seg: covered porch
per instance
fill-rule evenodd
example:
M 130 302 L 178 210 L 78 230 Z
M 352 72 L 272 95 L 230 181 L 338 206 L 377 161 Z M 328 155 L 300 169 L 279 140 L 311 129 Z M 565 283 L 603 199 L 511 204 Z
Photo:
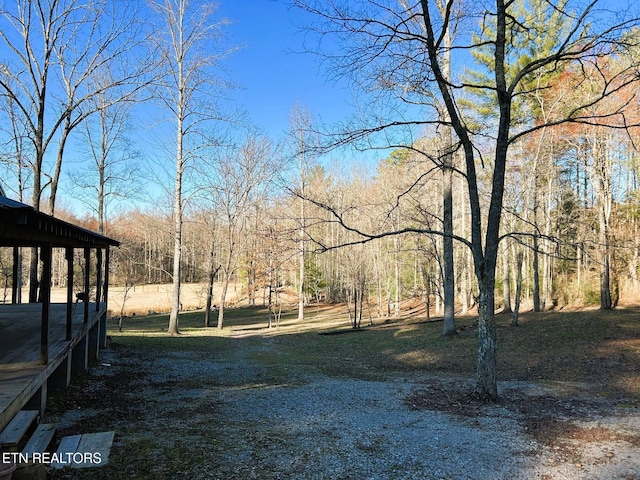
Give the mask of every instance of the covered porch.
M 13 265 L 11 303 L 0 304 L 0 432 L 22 408 L 45 411 L 48 390 L 68 387 L 72 373 L 85 372 L 90 362 L 98 358 L 99 352 L 106 344 L 106 324 L 108 289 L 109 247 L 118 245 L 117 241 L 37 211 L 24 204 L 0 196 L 0 246 L 13 253 Z M 39 259 L 40 278 L 38 283 L 37 302 L 20 303 L 20 293 L 24 277 L 19 272 L 25 247 Z M 51 303 L 52 258 L 54 249 L 61 249 L 66 261 L 66 303 Z M 74 261 L 76 250 L 80 250 L 83 261 L 81 278 L 76 280 L 74 292 Z M 76 291 L 80 283 L 82 292 Z

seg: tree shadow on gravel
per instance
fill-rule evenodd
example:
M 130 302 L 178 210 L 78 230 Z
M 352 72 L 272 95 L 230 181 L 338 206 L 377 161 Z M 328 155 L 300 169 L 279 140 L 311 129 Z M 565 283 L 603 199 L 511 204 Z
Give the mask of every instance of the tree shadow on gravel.
M 464 418 L 494 417 L 499 418 L 509 417 L 518 422 L 529 436 L 538 443 L 561 452 L 564 457 L 569 458 L 575 457 L 576 443 L 584 443 L 608 441 L 612 442 L 623 441 L 635 447 L 640 447 L 640 434 L 630 434 L 604 422 L 593 424 L 594 420 L 610 417 L 621 417 L 631 413 L 638 414 L 640 410 L 640 402 L 629 403 L 624 398 L 598 395 L 588 391 L 588 386 L 576 385 L 568 391 L 565 386 L 539 386 L 532 384 L 509 385 L 501 388 L 499 401 L 489 405 L 474 394 L 474 387 L 471 381 L 451 379 L 432 379 L 424 382 L 426 386 L 415 390 L 405 398 L 404 403 L 409 409 L 436 411 Z

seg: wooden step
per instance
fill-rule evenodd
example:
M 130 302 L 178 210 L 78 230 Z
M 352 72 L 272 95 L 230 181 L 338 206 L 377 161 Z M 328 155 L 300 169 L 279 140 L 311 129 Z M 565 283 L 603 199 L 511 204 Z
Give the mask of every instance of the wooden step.
M 51 466 L 55 468 L 62 468 L 66 467 L 81 468 L 103 466 L 107 464 L 110 450 L 114 437 L 114 431 L 68 436 L 63 438 L 56 452 L 56 457 L 62 461 L 56 462 L 52 462 Z
M 21 410 L 16 415 L 0 434 L 0 448 L 7 450 L 14 451 L 16 450 L 19 443 L 37 419 L 39 415 L 39 410 Z
M 70 436 L 64 436 L 59 445 L 57 450 L 57 454 L 61 454 L 74 453 L 76 452 L 82 435 L 74 435 Z
M 39 424 L 34 433 L 30 438 L 22 452 L 30 457 L 35 453 L 39 453 L 46 452 L 55 434 L 57 428 L 57 424 Z

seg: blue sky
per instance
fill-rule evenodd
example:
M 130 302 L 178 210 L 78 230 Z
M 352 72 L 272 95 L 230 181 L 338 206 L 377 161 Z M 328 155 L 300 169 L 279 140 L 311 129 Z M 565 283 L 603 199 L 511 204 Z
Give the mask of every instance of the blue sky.
M 290 6 L 290 0 L 219 0 L 218 16 L 227 18 L 233 23 L 226 28 L 231 44 L 245 47 L 229 57 L 227 61 L 230 77 L 242 86 L 243 90 L 236 92 L 235 98 L 250 112 L 251 120 L 274 138 L 278 138 L 288 127 L 288 116 L 296 101 L 307 107 L 311 114 L 328 124 L 345 119 L 351 111 L 351 95 L 343 82 L 336 83 L 327 79 L 317 58 L 311 53 L 294 53 L 303 51 L 305 34 L 301 29 L 302 25 L 311 23 L 315 20 L 300 10 Z M 601 7 L 620 11 L 639 8 L 635 0 L 606 0 Z
M 226 61 L 230 77 L 243 88 L 234 95 L 249 112 L 252 121 L 276 139 L 288 128 L 288 116 L 297 101 L 306 107 L 312 115 L 330 123 L 340 120 L 349 114 L 351 96 L 345 86 L 326 79 L 317 56 L 303 52 L 304 34 L 300 27 L 308 19 L 300 10 L 288 7 L 290 2 L 281 0 L 253 0 L 243 1 L 221 0 L 218 9 L 219 16 L 227 18 L 234 23 L 225 27 L 232 45 L 244 46 L 241 50 L 232 54 Z

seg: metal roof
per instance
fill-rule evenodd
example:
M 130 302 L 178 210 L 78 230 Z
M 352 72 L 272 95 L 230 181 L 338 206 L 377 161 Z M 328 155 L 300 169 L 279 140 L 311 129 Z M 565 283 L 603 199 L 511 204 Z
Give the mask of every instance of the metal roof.
M 0 195 L 0 246 L 37 246 L 45 244 L 50 244 L 55 247 L 80 247 L 103 248 L 109 246 L 120 246 L 118 241 L 38 211 L 27 205 Z

